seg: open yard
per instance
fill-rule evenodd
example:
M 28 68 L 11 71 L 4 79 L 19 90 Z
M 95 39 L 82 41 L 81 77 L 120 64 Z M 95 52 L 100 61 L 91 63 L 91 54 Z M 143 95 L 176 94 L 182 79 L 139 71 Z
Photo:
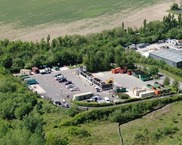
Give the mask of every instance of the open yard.
M 30 1 L 20 0 L 13 1 L 9 0 L 0 0 L 0 38 L 8 38 L 12 40 L 22 39 L 23 40 L 30 40 L 34 41 L 39 40 L 43 37 L 45 38 L 49 33 L 51 36 L 51 38 L 61 36 L 59 35 L 74 34 L 86 34 L 95 32 L 99 32 L 106 29 L 110 29 L 121 26 L 122 22 L 124 22 L 126 26 L 141 26 L 143 23 L 143 19 L 147 19 L 148 21 L 161 19 L 167 13 L 166 11 L 175 0 L 129 0 L 112 0 L 114 1 L 106 0 L 91 0 L 93 1 L 85 0 L 45 0 L 43 2 L 40 0 L 34 0 Z

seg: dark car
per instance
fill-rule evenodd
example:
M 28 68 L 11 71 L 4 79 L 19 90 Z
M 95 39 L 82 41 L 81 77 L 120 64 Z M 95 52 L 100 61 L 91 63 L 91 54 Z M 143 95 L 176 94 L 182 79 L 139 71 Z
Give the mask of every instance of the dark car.
M 97 86 L 96 91 L 98 92 L 102 92 L 101 88 L 98 88 Z
M 67 79 L 66 78 L 62 78 L 58 80 L 60 84 L 62 82 L 67 82 Z
M 61 74 L 56 74 L 55 77 L 63 75 Z
M 53 104 L 57 106 L 61 106 L 62 105 L 60 101 L 54 101 Z
M 64 84 L 66 85 L 73 84 L 71 81 L 68 81 Z
M 65 102 L 66 103 L 62 104 L 62 107 L 66 108 L 70 108 L 69 104 Z

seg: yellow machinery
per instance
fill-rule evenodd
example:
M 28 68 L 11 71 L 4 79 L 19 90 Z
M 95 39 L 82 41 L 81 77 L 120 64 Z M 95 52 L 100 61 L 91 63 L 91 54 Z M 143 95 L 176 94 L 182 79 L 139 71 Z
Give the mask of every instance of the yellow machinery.
M 112 84 L 114 81 L 114 79 L 112 78 L 110 78 L 106 80 L 107 85 L 108 84 Z

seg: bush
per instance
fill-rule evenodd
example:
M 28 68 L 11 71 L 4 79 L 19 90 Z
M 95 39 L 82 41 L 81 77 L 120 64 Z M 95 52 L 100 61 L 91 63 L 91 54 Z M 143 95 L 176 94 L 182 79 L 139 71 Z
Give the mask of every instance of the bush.
M 32 108 L 32 106 L 29 102 L 29 104 L 23 104 L 19 107 L 16 109 L 14 113 L 16 118 L 20 119 L 24 118 L 22 117 L 24 116 L 30 112 Z
M 175 127 L 164 127 L 163 129 L 163 133 L 166 137 L 167 136 L 171 134 L 175 134 L 178 130 L 179 132 L 179 128 Z
M 99 109 L 93 109 L 86 112 L 83 112 L 78 114 L 72 118 L 61 123 L 61 126 L 66 126 L 82 124 L 86 122 L 88 122 L 98 120 L 108 120 L 120 123 L 125 123 L 132 120 L 142 116 L 154 110 L 162 107 L 167 104 L 181 100 L 182 100 L 182 95 L 177 95 L 179 96 L 168 97 L 170 98 L 165 98 L 161 99 L 161 98 L 153 100 L 149 100 L 144 102 L 139 102 L 132 104 L 121 105 L 121 106 L 110 107 Z
M 111 106 L 114 104 L 112 103 L 104 103 L 90 102 L 77 101 L 73 101 L 73 103 L 79 106 L 92 107 L 98 107 Z
M 162 135 L 160 130 L 158 128 L 157 132 L 153 132 L 151 136 L 153 140 L 158 141 L 161 137 Z
M 68 111 L 68 115 L 71 117 L 73 117 L 80 112 L 80 111 L 77 106 L 72 106 Z
M 81 138 L 90 136 L 90 134 L 86 129 L 82 129 L 77 127 L 70 127 L 68 131 L 68 133 L 72 136 L 77 136 Z
M 127 94 L 119 93 L 117 94 L 120 99 L 129 99 L 131 97 Z
M 173 3 L 172 7 L 171 5 L 171 10 L 179 10 L 179 5 L 177 3 Z
M 134 138 L 137 139 L 135 140 L 142 139 L 144 137 L 142 133 L 138 132 L 139 133 L 136 133 Z

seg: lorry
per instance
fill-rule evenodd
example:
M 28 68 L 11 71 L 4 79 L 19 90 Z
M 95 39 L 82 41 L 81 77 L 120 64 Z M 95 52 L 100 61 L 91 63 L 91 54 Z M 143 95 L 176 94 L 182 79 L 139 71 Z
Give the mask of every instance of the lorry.
M 89 99 L 94 95 L 93 92 L 84 92 L 86 93 L 74 94 L 73 97 L 73 101 L 79 101 Z

